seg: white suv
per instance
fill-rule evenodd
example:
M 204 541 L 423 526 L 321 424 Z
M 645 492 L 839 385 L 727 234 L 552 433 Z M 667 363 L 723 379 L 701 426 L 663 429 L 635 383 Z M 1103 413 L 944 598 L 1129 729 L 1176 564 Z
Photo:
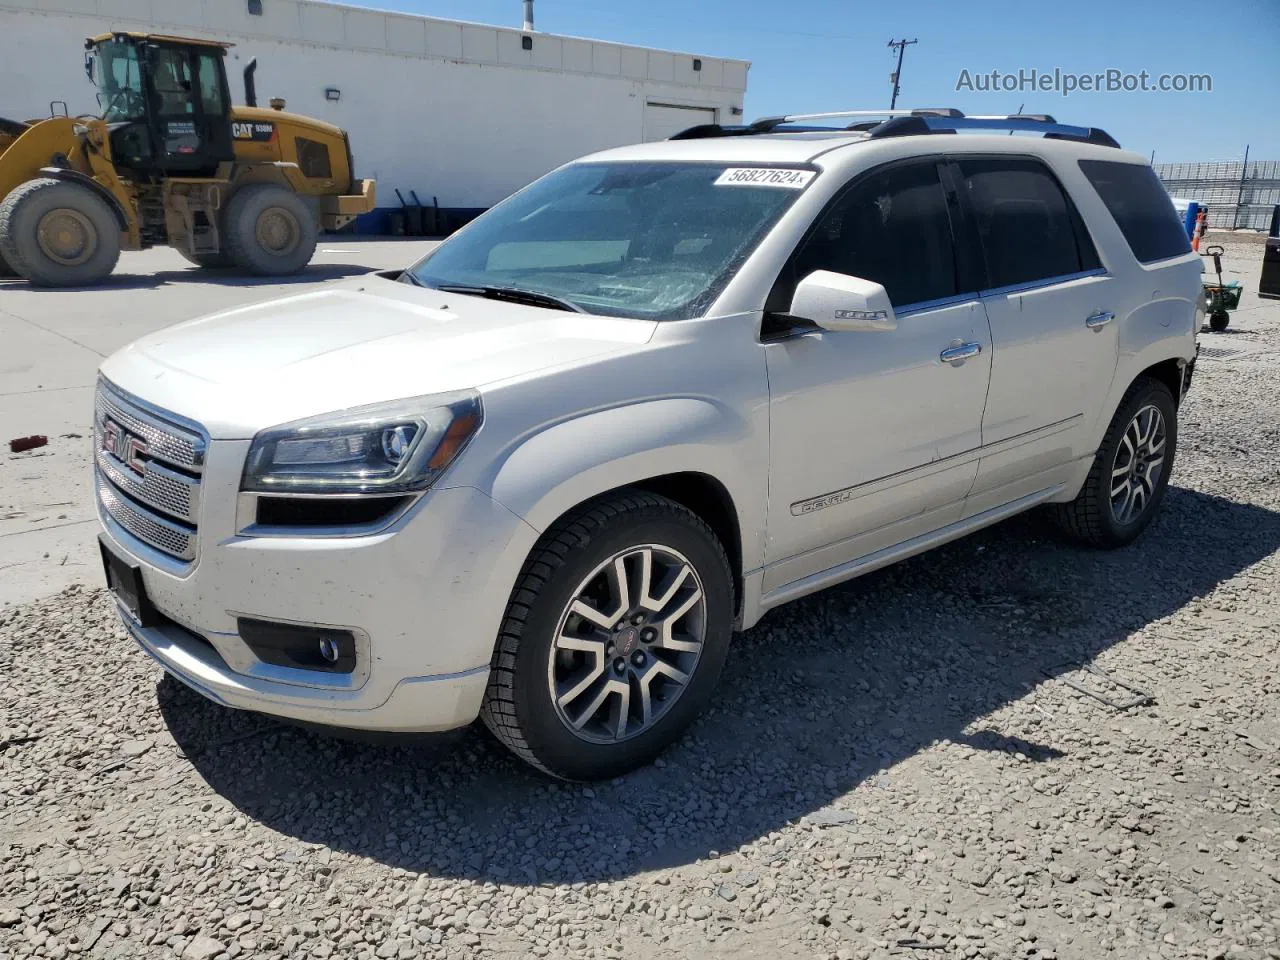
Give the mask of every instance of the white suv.
M 233 707 L 348 728 L 428 732 L 483 720 L 519 756 L 556 776 L 587 779 L 616 775 L 650 759 L 685 728 L 709 699 L 735 634 L 778 605 L 936 546 L 1041 504 L 1078 540 L 1105 547 L 1132 542 L 1158 509 L 1174 462 L 1178 404 L 1190 381 L 1200 320 L 1201 267 L 1150 166 L 1097 129 L 1060 125 L 1048 117 L 966 118 L 953 110 L 898 115 L 778 118 L 743 127 L 697 127 L 670 141 L 608 151 L 562 167 L 496 207 L 412 267 L 178 325 L 138 341 L 103 363 L 96 412 L 96 486 L 106 572 L 131 635 L 169 672 L 207 697 Z

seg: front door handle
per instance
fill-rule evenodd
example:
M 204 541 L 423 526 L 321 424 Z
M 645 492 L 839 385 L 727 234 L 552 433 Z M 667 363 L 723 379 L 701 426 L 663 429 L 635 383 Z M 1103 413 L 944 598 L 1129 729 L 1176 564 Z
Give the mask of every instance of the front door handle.
M 981 353 L 982 344 L 974 342 L 967 342 L 956 344 L 940 352 L 940 360 L 945 363 L 956 365 Z
M 1099 330 L 1112 322 L 1115 318 L 1115 313 L 1108 311 L 1099 311 L 1087 317 L 1085 322 L 1087 327 L 1094 330 Z

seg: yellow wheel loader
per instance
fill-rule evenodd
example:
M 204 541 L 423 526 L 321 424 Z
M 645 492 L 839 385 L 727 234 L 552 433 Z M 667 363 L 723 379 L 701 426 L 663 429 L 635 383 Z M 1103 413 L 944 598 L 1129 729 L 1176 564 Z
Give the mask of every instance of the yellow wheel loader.
M 271 108 L 257 108 L 252 60 L 244 72 L 246 106 L 232 106 L 225 66 L 227 44 L 172 36 L 115 32 L 86 40 L 85 70 L 97 88 L 102 117 L 56 116 L 28 123 L 0 118 L 0 274 L 16 274 L 43 286 L 86 286 L 110 275 L 121 251 L 169 244 L 197 266 L 233 268 L 261 276 L 288 275 L 303 269 L 313 256 L 319 230 L 336 230 L 375 206 L 375 182 L 355 179 L 347 133 L 330 124 L 285 112 L 283 100 L 271 100 Z

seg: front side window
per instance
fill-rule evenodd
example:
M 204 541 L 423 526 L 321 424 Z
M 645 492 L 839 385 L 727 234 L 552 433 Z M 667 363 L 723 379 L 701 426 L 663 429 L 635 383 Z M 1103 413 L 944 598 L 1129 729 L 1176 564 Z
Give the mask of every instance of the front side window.
M 408 271 L 411 280 L 435 288 L 518 291 L 554 298 L 586 313 L 657 320 L 683 319 L 703 315 L 765 235 L 817 174 L 800 167 L 768 169 L 697 163 L 590 163 L 573 165 L 554 172 L 488 212 Z
M 1080 159 L 1079 166 L 1104 202 L 1137 260 L 1145 264 L 1185 254 L 1191 249 L 1186 232 L 1154 170 L 1149 165 Z
M 988 288 L 992 289 L 1062 277 L 1097 268 L 1101 264 L 1076 209 L 1047 168 L 1037 161 L 1026 157 L 995 157 L 987 158 L 961 158 L 957 162 L 974 215 L 986 263 Z
M 103 119 L 110 123 L 136 121 L 144 118 L 146 110 L 140 66 L 136 47 L 130 43 L 112 40 L 98 45 L 94 57 L 94 80 L 98 90 L 98 99 L 103 112 Z
M 891 167 L 861 179 L 824 214 L 795 257 L 792 273 L 796 281 L 819 269 L 854 276 L 883 284 L 895 308 L 956 296 L 959 291 L 954 244 L 946 198 L 935 161 Z

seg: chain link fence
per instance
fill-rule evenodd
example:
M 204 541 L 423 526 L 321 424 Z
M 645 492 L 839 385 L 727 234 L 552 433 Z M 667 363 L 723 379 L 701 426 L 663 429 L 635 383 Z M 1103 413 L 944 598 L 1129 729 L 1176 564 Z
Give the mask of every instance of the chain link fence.
M 1280 203 L 1280 161 L 1250 161 L 1236 160 L 1153 164 L 1154 168 L 1170 195 L 1176 198 L 1196 200 L 1208 206 L 1208 227 L 1226 229 L 1245 228 L 1266 231 L 1269 227 L 1274 207 Z

